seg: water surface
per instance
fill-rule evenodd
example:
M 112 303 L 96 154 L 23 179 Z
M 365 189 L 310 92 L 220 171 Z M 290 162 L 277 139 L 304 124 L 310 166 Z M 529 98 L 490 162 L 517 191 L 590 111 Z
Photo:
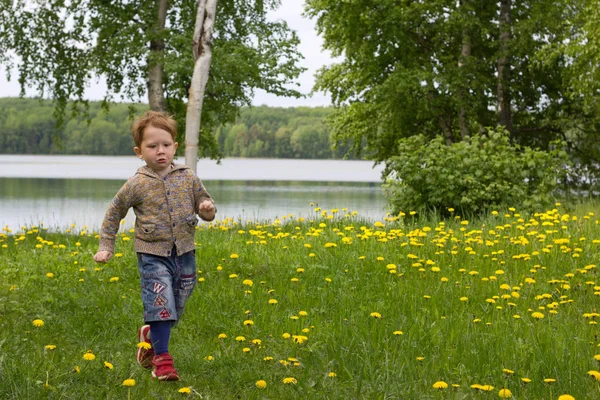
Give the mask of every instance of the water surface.
M 214 198 L 218 208 L 217 219 L 231 218 L 242 221 L 253 220 L 271 220 L 284 217 L 310 217 L 316 215 L 314 208 L 319 207 L 329 210 L 347 208 L 348 212 L 357 211 L 360 216 L 374 220 L 384 218 L 386 203 L 380 183 L 375 177 L 380 172 L 372 169 L 372 163 L 364 162 L 321 160 L 293 160 L 235 159 L 224 160 L 220 166 L 211 160 L 203 170 L 199 162 L 198 172 L 208 190 Z M 63 229 L 73 224 L 95 230 L 99 228 L 105 212 L 111 200 L 127 178 L 142 164 L 135 157 L 41 156 L 0 156 L 0 226 L 15 230 L 24 225 L 42 225 L 54 229 Z M 126 219 L 126 227 L 133 224 L 133 214 L 131 210 Z M 296 179 L 281 179 L 287 175 Z M 226 174 L 219 168 L 228 168 Z

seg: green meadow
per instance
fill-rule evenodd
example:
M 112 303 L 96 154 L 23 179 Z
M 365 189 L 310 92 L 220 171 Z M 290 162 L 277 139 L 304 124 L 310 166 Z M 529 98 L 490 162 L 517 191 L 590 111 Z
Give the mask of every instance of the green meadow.
M 518 209 L 500 210 L 475 221 L 454 214 L 445 220 L 408 214 L 370 222 L 345 210 L 315 210 L 313 219 L 290 216 L 272 222 L 226 220 L 200 224 L 197 231 L 197 285 L 179 325 L 173 330 L 170 348 L 182 380 L 163 384 L 152 380 L 149 372 L 136 364 L 137 330 L 143 321 L 136 258 L 131 227 L 122 226 L 114 258 L 105 266 L 92 261 L 98 243 L 98 234 L 79 226 L 64 232 L 53 232 L 38 226 L 0 233 L 0 399 L 292 399 L 600 399 L 600 340 L 598 332 L 600 281 L 597 275 L 600 229 L 597 214 L 587 211 L 569 213 L 561 205 L 536 214 L 520 214 Z

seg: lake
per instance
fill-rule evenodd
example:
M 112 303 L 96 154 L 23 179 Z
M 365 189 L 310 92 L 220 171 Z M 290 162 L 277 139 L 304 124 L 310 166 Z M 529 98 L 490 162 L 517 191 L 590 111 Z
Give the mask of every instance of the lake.
M 200 160 L 198 164 L 198 174 L 215 200 L 218 208 L 217 220 L 229 218 L 241 221 L 254 220 L 272 220 L 280 218 L 310 217 L 316 215 L 314 208 L 319 207 L 326 210 L 347 208 L 348 212 L 357 211 L 359 216 L 373 220 L 382 219 L 385 215 L 386 202 L 381 187 L 381 166 L 373 168 L 373 163 L 368 161 L 338 160 L 227 159 L 218 164 L 212 160 Z M 133 175 L 142 162 L 135 157 L 4 155 L 0 155 L 0 226 L 16 231 L 22 226 L 41 225 L 53 229 L 63 229 L 71 225 L 97 230 L 112 198 L 126 179 Z M 125 226 L 133 225 L 134 217 L 131 210 L 126 219 Z M 183 163 L 184 159 L 176 159 L 176 163 Z

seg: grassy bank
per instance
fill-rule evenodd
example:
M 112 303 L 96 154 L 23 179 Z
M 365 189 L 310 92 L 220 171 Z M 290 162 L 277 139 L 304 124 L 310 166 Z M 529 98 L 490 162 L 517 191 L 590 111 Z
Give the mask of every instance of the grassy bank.
M 145 399 L 157 398 L 254 399 L 303 398 L 307 399 L 380 398 L 433 399 L 513 398 L 556 399 L 567 393 L 577 399 L 600 397 L 599 347 L 597 306 L 600 290 L 596 264 L 600 243 L 599 219 L 592 211 L 569 215 L 559 205 L 552 211 L 525 216 L 511 209 L 475 222 L 458 217 L 443 222 L 414 220 L 412 215 L 373 223 L 339 213 L 316 211 L 314 220 L 288 219 L 266 223 L 225 221 L 202 225 L 197 232 L 198 285 L 179 326 L 172 332 L 171 351 L 183 380 L 171 384 L 152 381 L 149 372 L 135 364 L 136 332 L 141 323 L 142 309 L 132 232 L 125 226 L 117 245 L 117 256 L 108 265 L 95 265 L 91 258 L 97 247 L 97 234 L 76 226 L 71 232 L 53 233 L 32 226 L 21 232 L 6 232 L 0 238 L 0 399 L 44 398 Z M 133 379 L 136 386 L 123 386 L 126 379 Z

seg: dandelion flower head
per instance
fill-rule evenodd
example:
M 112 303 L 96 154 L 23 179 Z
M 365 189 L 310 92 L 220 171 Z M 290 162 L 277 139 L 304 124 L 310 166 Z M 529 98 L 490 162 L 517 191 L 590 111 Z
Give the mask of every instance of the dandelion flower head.
M 264 380 L 258 380 L 255 385 L 256 385 L 257 388 L 261 389 L 265 389 L 267 386 L 267 382 Z
M 127 387 L 131 387 L 135 386 L 136 383 L 135 380 L 130 378 L 131 379 L 125 379 L 122 383 L 122 385 Z
M 438 381 L 433 384 L 433 388 L 438 389 L 444 389 L 448 388 L 448 384 L 446 382 L 442 381 Z

